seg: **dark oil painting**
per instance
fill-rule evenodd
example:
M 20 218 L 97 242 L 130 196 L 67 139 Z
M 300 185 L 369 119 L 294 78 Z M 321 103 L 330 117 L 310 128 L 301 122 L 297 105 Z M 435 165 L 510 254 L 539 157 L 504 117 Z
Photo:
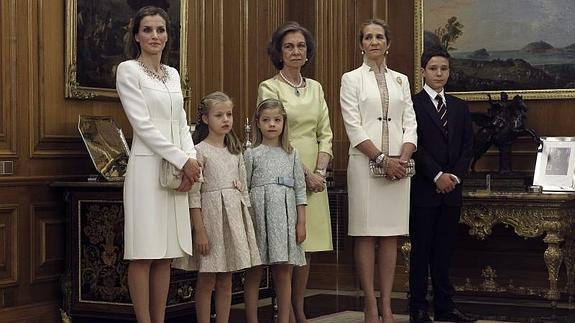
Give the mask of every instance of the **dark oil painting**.
M 170 31 L 171 53 L 167 63 L 179 70 L 180 17 L 180 0 L 68 0 L 77 2 L 76 25 L 76 47 L 77 81 L 81 87 L 115 89 L 115 74 L 117 65 L 125 60 L 125 43 L 129 39 L 133 14 L 143 6 L 151 5 L 160 7 L 167 11 L 171 21 Z

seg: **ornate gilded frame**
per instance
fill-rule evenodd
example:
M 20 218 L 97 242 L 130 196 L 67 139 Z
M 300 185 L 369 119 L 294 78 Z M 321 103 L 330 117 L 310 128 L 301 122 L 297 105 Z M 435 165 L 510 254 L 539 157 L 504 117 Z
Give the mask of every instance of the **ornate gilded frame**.
M 86 19 L 83 17 L 78 18 L 78 3 L 97 3 L 99 7 L 104 5 L 104 1 L 95 2 L 92 0 L 66 0 L 66 41 L 65 64 L 65 97 L 75 99 L 112 99 L 118 97 L 115 86 L 96 86 L 93 84 L 82 83 L 79 77 L 78 64 L 81 57 L 78 57 L 79 50 L 78 45 L 78 19 Z M 187 26 L 188 16 L 188 0 L 168 0 L 168 2 L 174 4 L 177 9 L 175 14 L 170 14 L 173 25 L 177 20 L 172 17 L 177 15 L 179 19 L 179 29 L 174 28 L 174 33 L 179 33 L 171 36 L 175 38 L 179 38 L 179 44 L 172 43 L 172 53 L 176 53 L 177 59 L 179 63 L 179 71 L 182 82 L 182 90 L 185 98 L 189 97 L 189 80 L 187 64 L 187 46 L 188 30 Z M 106 83 L 113 84 L 115 67 L 117 63 L 105 71 Z M 119 11 L 108 10 L 106 20 L 100 20 L 107 22 L 104 26 L 109 24 L 111 28 L 115 28 L 112 14 L 117 15 Z M 128 21 L 132 14 L 122 18 Z M 91 37 L 84 37 L 90 41 L 96 41 Z M 118 60 L 119 55 L 115 55 L 115 59 Z M 114 6 L 110 2 L 108 6 Z
M 489 94 L 493 96 L 498 97 L 501 91 L 507 92 L 511 97 L 517 94 L 522 95 L 524 99 L 564 99 L 575 98 L 575 88 L 565 89 L 549 89 L 527 90 L 509 90 L 505 89 L 491 90 L 486 90 L 478 89 L 474 91 L 449 91 L 449 88 L 445 88 L 449 93 L 457 96 L 465 100 L 474 101 L 480 101 L 487 100 Z M 414 0 L 414 38 L 415 42 L 414 51 L 414 85 L 416 93 L 420 91 L 423 87 L 423 78 L 420 67 L 420 58 L 424 48 L 424 0 L 419 0 Z M 446 9 L 453 6 L 445 5 Z M 425 0 L 428 3 L 434 0 Z M 513 11 L 508 14 L 512 15 Z M 449 2 L 449 0 L 442 2 Z
M 541 137 L 542 143 L 539 147 L 536 162 L 533 184 L 542 186 L 543 191 L 575 192 L 575 137 Z

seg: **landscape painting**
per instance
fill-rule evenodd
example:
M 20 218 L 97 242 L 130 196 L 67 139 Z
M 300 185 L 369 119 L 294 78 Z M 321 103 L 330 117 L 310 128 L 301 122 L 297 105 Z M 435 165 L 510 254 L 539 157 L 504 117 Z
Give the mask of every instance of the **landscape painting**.
M 446 87 L 447 91 L 469 100 L 487 100 L 487 94 L 503 92 L 522 94 L 524 98 L 575 98 L 575 22 L 575 0 L 554 0 L 550 1 L 530 0 L 415 0 L 416 58 L 416 86 L 421 90 L 422 83 L 419 58 L 424 48 L 439 46 L 446 48 L 452 57 L 450 79 Z

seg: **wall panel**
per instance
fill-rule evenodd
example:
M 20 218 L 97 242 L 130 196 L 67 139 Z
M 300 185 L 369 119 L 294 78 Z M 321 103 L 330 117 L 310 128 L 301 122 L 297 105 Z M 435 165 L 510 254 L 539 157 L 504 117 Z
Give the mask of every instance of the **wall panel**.
M 16 283 L 18 277 L 17 272 L 18 260 L 18 235 L 17 228 L 18 206 L 11 204 L 0 204 L 0 288 L 11 285 Z
M 0 157 L 16 157 L 17 144 L 15 129 L 16 114 L 14 76 L 15 78 L 15 71 L 14 67 L 15 57 L 14 45 L 15 39 L 14 32 L 15 34 L 15 8 L 16 4 L 15 0 L 0 0 L 0 35 L 2 35 L 0 39 Z
M 31 236 L 35 238 L 31 247 L 31 252 L 30 256 L 31 262 L 31 282 L 34 283 L 50 281 L 57 281 L 64 269 L 65 261 L 65 249 L 66 225 L 65 220 L 60 213 L 61 209 L 60 205 L 53 203 L 36 203 L 31 205 L 30 209 L 31 221 Z

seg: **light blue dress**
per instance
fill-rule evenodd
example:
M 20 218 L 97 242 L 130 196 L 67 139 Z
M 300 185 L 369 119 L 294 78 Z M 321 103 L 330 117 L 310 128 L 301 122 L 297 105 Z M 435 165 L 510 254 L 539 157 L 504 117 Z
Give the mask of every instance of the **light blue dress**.
M 272 147 L 264 145 L 260 145 L 254 148 L 247 149 L 244 156 L 245 161 L 248 187 L 250 191 L 251 205 L 253 209 L 252 216 L 256 234 L 256 238 L 262 262 L 266 264 L 289 264 L 301 266 L 306 264 L 303 246 L 296 243 L 297 205 L 305 205 L 307 200 L 304 174 L 299 155 L 295 149 L 290 155 L 280 147 Z

